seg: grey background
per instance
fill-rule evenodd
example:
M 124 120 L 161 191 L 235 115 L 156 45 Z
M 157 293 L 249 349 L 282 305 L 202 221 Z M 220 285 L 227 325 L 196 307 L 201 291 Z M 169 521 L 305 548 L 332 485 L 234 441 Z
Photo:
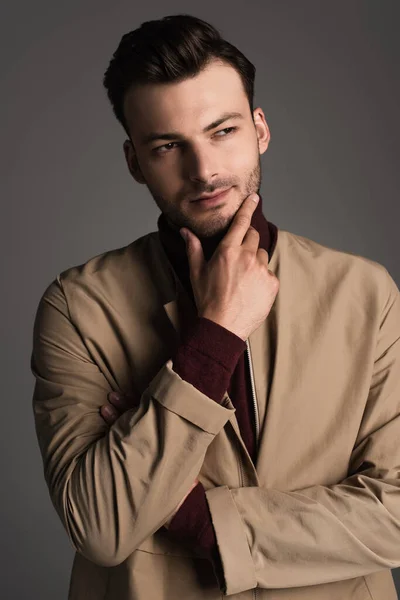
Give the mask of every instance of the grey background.
M 278 226 L 329 246 L 363 255 L 383 264 L 400 285 L 399 242 L 399 77 L 399 1 L 283 1 L 209 2 L 145 2 L 145 9 L 134 2 L 87 0 L 59 3 L 4 0 L 1 9 L 1 188 L 1 250 L 3 281 L 1 297 L 2 334 L 1 503 L 1 595 L 5 600 L 66 598 L 73 551 L 49 499 L 34 430 L 31 402 L 34 381 L 29 368 L 33 319 L 40 296 L 57 273 L 107 250 L 125 245 L 145 233 L 156 229 L 158 210 L 145 186 L 139 186 L 130 178 L 122 154 L 123 131 L 114 118 L 102 88 L 102 75 L 122 34 L 147 20 L 185 11 L 210 21 L 257 66 L 255 106 L 263 106 L 271 132 L 271 146 L 262 158 L 264 215 Z M 392 573 L 400 586 L 399 568 Z

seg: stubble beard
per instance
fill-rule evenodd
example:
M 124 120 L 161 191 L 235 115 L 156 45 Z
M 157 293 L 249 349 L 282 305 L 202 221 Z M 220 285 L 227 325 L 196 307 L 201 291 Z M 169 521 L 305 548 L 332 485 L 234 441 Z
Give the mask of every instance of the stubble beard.
M 189 229 L 200 239 L 207 238 L 221 238 L 227 232 L 232 221 L 236 213 L 245 199 L 249 194 L 254 192 L 259 193 L 261 185 L 261 162 L 259 157 L 256 165 L 247 178 L 244 187 L 244 193 L 234 211 L 228 217 L 221 214 L 221 209 L 216 207 L 207 211 L 207 218 L 199 219 L 185 214 L 176 206 L 170 205 L 160 196 L 153 192 L 147 183 L 149 191 L 161 212 L 163 213 L 170 226 L 177 231 L 184 226 Z M 208 189 L 207 191 L 203 190 L 203 193 L 212 193 L 212 190 Z

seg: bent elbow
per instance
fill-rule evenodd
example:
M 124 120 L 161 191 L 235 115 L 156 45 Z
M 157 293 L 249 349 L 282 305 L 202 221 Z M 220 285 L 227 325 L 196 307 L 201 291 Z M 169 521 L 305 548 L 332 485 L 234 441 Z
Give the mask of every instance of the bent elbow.
M 136 548 L 132 534 L 128 536 L 124 534 L 122 540 L 117 531 L 113 531 L 110 523 L 104 524 L 100 527 L 98 523 L 93 521 L 77 519 L 77 515 L 70 512 L 68 512 L 65 518 L 65 523 L 68 536 L 72 545 L 76 552 L 97 565 L 103 567 L 112 567 L 117 566 L 124 562 Z
M 114 567 L 119 565 L 125 561 L 130 555 L 132 551 L 123 551 L 119 550 L 112 552 L 111 549 L 107 549 L 104 545 L 92 544 L 86 539 L 86 543 L 82 547 L 76 548 L 76 551 L 95 564 L 102 567 Z

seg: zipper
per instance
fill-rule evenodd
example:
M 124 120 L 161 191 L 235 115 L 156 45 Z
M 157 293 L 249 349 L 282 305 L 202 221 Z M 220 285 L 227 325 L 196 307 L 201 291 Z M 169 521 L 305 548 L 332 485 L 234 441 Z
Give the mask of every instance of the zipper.
M 252 363 L 250 345 L 248 339 L 246 339 L 247 353 L 249 368 L 251 384 L 252 397 L 253 401 L 253 405 L 255 416 L 255 428 L 256 448 L 258 448 L 259 430 L 260 429 L 258 408 L 255 389 L 254 376 Z
M 251 356 L 251 351 L 250 346 L 248 340 L 246 340 L 246 354 L 248 359 L 251 387 L 253 406 L 255 417 L 255 446 L 257 451 L 258 447 L 259 433 L 260 428 L 259 421 L 259 416 L 258 407 L 255 388 L 254 375 Z M 243 467 L 241 457 L 241 447 L 239 447 L 238 458 L 240 481 L 240 485 L 242 488 L 245 484 L 245 480 Z

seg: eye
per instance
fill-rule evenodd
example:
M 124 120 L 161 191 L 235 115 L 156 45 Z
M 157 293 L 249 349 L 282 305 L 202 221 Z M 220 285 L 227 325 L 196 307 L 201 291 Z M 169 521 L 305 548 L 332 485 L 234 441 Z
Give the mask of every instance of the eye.
M 180 143 L 177 142 L 171 142 L 155 148 L 154 147 L 154 152 L 157 154 L 162 154 L 167 153 L 172 150 L 174 149 L 174 144 L 175 146 Z M 218 137 L 226 137 L 226 136 L 231 134 L 236 131 L 239 127 L 229 127 L 218 131 L 214 134 Z M 216 135 L 222 133 L 224 135 Z
M 220 134 L 218 133 L 228 132 L 224 134 L 226 135 L 218 136 L 219 137 L 225 137 L 231 133 L 232 133 L 237 130 L 237 127 L 229 127 L 218 131 L 215 135 Z
M 173 148 L 169 148 L 178 142 L 171 142 L 155 148 L 154 151 L 154 152 L 158 153 L 162 153 L 167 152 Z

